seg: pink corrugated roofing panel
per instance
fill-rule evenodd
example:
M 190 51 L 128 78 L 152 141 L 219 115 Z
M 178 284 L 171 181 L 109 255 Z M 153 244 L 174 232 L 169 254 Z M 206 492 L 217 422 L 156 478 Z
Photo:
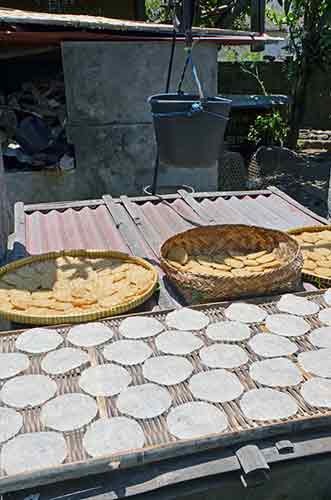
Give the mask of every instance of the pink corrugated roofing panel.
M 69 208 L 64 211 L 52 210 L 46 213 L 36 211 L 26 216 L 26 245 L 28 253 L 35 254 L 66 249 L 88 248 L 93 249 L 111 249 L 119 251 L 128 252 L 128 248 L 111 218 L 105 206 L 99 206 L 92 209 L 87 207 L 77 210 Z

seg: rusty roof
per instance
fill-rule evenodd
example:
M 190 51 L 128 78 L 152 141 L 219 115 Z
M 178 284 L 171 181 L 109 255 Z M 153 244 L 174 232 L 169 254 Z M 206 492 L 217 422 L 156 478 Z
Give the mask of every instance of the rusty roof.
M 163 274 L 159 266 L 159 248 L 166 239 L 177 233 L 198 225 L 233 223 L 241 223 L 285 230 L 296 227 L 324 224 L 328 222 L 312 212 L 276 188 L 271 187 L 263 191 L 211 193 L 197 193 L 189 195 L 181 190 L 179 194 L 162 196 L 162 200 L 157 197 L 135 197 L 131 198 L 124 196 L 114 200 L 109 194 L 98 200 L 56 203 L 48 203 L 33 205 L 15 204 L 15 233 L 12 238 L 13 246 L 12 258 L 17 258 L 27 253 L 34 255 L 46 252 L 80 248 L 112 249 L 136 255 L 147 259 L 157 267 L 163 280 Z M 172 290 L 168 291 L 169 285 L 165 281 L 166 293 L 161 293 L 156 306 L 169 307 L 180 300 Z

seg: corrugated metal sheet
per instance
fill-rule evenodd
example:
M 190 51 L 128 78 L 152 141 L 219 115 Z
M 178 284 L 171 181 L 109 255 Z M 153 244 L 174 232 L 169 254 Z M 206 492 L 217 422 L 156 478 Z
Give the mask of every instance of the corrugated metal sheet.
M 74 248 L 101 248 L 130 251 L 130 246 L 135 245 L 142 256 L 157 257 L 159 247 L 168 237 L 197 225 L 206 225 L 206 213 L 218 223 L 245 223 L 286 230 L 293 227 L 320 224 L 322 220 L 294 202 L 293 204 L 272 191 L 252 195 L 242 194 L 207 197 L 195 195 L 197 206 L 197 212 L 193 210 L 185 200 L 179 197 L 163 202 L 146 198 L 112 200 L 112 206 L 109 206 L 102 200 L 91 206 L 81 201 L 78 207 L 68 204 L 40 205 L 35 208 L 25 207 L 25 230 L 26 248 L 29 253 L 36 254 L 49 251 Z
M 58 26 L 73 29 L 89 29 L 127 31 L 131 31 L 152 32 L 156 33 L 165 32 L 171 34 L 173 30 L 173 26 L 169 24 L 149 23 L 141 21 L 134 21 L 98 16 L 82 15 L 60 14 L 54 14 L 43 12 L 36 12 L 24 10 L 12 9 L 4 8 L 0 6 L 0 21 L 5 23 L 16 24 L 28 24 L 54 26 Z M 195 33 L 211 34 L 216 35 L 241 35 L 243 36 L 252 35 L 252 32 L 246 31 L 230 30 L 211 28 L 200 28 L 192 28 Z
M 158 268 L 163 286 L 156 304 L 154 298 L 147 307 L 151 308 L 157 306 L 168 307 L 179 301 L 178 297 L 164 277 L 158 261 L 159 248 L 166 239 L 177 233 L 198 225 L 207 225 L 211 218 L 216 224 L 233 223 L 242 223 L 286 230 L 295 227 L 322 224 L 327 222 L 299 204 L 275 188 L 271 188 L 267 191 L 239 193 L 198 193 L 188 197 L 177 195 L 164 197 L 163 201 L 155 197 L 135 198 L 122 197 L 117 200 L 105 195 L 102 200 L 97 200 L 82 202 L 47 204 L 24 206 L 21 202 L 16 206 L 16 231 L 15 239 L 19 252 L 16 257 L 22 256 L 22 247 L 29 254 L 37 254 L 64 249 L 84 248 L 111 249 L 132 254 L 146 258 Z

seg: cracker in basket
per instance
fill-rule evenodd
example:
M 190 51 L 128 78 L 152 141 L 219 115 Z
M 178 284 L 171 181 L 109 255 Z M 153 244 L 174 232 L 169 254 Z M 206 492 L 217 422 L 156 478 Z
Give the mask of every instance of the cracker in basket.
M 231 269 L 232 268 L 225 264 L 221 264 L 216 262 L 212 262 L 210 266 L 218 271 L 230 271 Z
M 306 259 L 304 262 L 303 269 L 308 271 L 312 271 L 316 269 L 317 265 L 314 261 Z
M 240 268 L 235 268 L 231 270 L 231 274 L 237 276 L 243 277 L 250 276 L 251 274 L 251 272 L 247 269 L 243 268 L 239 269 Z
M 314 253 L 318 255 L 321 255 L 326 257 L 330 256 L 331 258 L 331 250 L 326 248 L 316 248 L 315 250 L 314 248 Z
M 10 299 L 10 302 L 14 308 L 19 310 L 24 311 L 28 309 L 31 305 L 31 301 L 27 300 L 18 297 L 14 297 Z
M 266 264 L 266 263 L 274 261 L 275 259 L 274 255 L 272 253 L 268 253 L 260 257 L 256 258 L 256 261 L 260 264 Z
M 331 277 L 331 268 L 318 267 L 314 270 L 314 274 L 318 274 L 319 276 L 326 277 Z
M 303 242 L 309 243 L 313 243 L 320 239 L 319 235 L 313 233 L 303 232 L 305 233 L 301 233 L 300 238 Z
M 264 264 L 263 263 L 263 267 L 266 269 L 269 269 L 276 268 L 280 266 L 280 262 L 277 260 L 273 260 L 275 261 L 268 262 Z
M 247 258 L 252 259 L 254 260 L 259 258 L 262 257 L 267 254 L 267 251 L 265 250 L 261 251 L 260 251 L 253 253 L 251 253 L 246 256 Z
M 173 246 L 169 251 L 167 255 L 167 258 L 173 261 L 179 262 L 180 264 L 185 265 L 188 261 L 188 254 L 186 250 L 183 246 Z
M 240 261 L 230 257 L 224 259 L 224 263 L 228 266 L 232 268 L 239 269 L 244 267 L 244 266 L 243 262 Z

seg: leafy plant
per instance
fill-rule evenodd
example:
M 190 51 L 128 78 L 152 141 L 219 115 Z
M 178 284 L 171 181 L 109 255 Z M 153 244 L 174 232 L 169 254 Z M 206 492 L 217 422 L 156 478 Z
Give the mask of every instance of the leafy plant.
M 251 125 L 248 136 L 248 140 L 258 145 L 278 145 L 283 146 L 285 140 L 287 135 L 288 129 L 286 122 L 278 111 L 274 111 L 266 115 L 258 115 L 253 125 Z
M 284 15 L 273 15 L 273 20 L 282 30 L 285 26 L 289 34 L 289 50 L 292 56 L 288 64 L 288 74 L 291 82 L 293 103 L 291 110 L 289 131 L 286 143 L 292 148 L 296 147 L 300 128 L 304 114 L 309 83 L 316 70 L 330 71 L 331 67 L 331 0 L 277 0 L 284 7 Z

